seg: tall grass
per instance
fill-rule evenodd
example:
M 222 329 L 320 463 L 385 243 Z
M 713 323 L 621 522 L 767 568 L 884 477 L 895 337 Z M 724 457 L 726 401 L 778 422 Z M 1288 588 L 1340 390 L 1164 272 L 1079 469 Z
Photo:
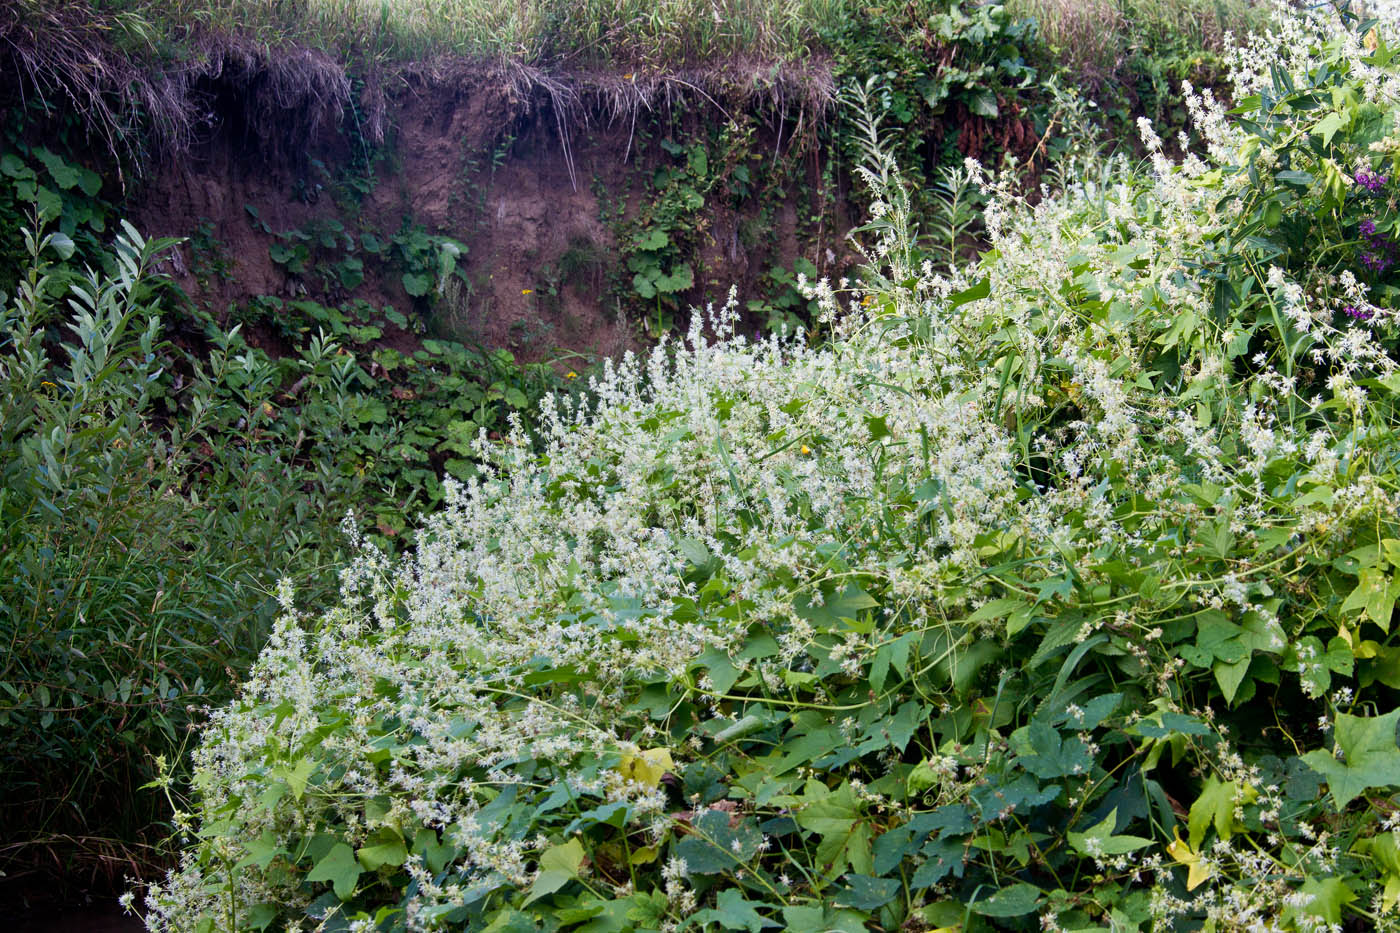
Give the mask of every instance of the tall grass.
M 1006 6 L 1017 18 L 1032 18 L 1038 23 L 1039 33 L 1061 63 L 1093 83 L 1107 82 L 1123 74 L 1136 57 L 1165 57 L 1177 54 L 1219 53 L 1225 49 L 1227 34 L 1243 35 L 1257 29 L 1267 18 L 1267 5 L 1252 0 L 1044 0 L 1007 0 Z
M 250 34 L 271 45 L 292 42 L 349 52 L 378 61 L 422 60 L 448 54 L 529 64 L 626 65 L 669 68 L 734 56 L 784 62 L 799 60 L 811 54 L 821 33 L 837 27 L 857 11 L 855 0 L 520 0 L 294 0 L 290 2 L 249 4 L 235 0 L 179 0 L 173 3 L 153 3 L 148 0 L 117 0 L 116 4 L 165 24 L 233 29 Z

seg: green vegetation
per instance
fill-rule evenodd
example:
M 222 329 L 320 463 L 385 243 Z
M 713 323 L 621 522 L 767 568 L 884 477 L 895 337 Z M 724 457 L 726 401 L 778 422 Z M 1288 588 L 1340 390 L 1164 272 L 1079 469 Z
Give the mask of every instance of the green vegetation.
M 850 292 L 804 282 L 829 339 L 746 338 L 734 306 L 698 316 L 684 338 L 606 369 L 589 400 L 546 398 L 530 435 L 520 425 L 483 453 L 491 465 L 448 493 L 411 552 L 398 559 L 364 548 L 343 575 L 340 601 L 322 612 L 287 585 L 273 632 L 236 701 L 213 714 L 195 758 L 195 809 L 175 819 L 189 841 L 181 866 L 147 893 L 154 931 L 281 928 L 638 931 L 705 930 L 1251 930 L 1396 929 L 1400 906 L 1399 629 L 1393 624 L 1400 554 L 1395 194 L 1400 165 L 1400 33 L 1328 14 L 1283 13 L 1271 33 L 1228 55 L 1236 109 L 1188 93 L 1194 146 L 1175 162 L 1144 123 L 1144 163 L 1087 154 L 1059 167 L 1067 187 L 1028 202 L 1010 175 L 984 183 L 987 248 L 975 263 L 957 264 L 957 210 L 943 197 L 948 242 L 931 253 L 880 126 L 890 107 L 855 114 L 852 134 L 873 199 L 862 285 Z
M 104 6 L 138 13 L 153 22 L 250 31 L 271 46 L 287 43 L 341 49 L 378 60 L 423 61 L 445 53 L 529 64 L 635 64 L 670 70 L 682 64 L 711 61 L 737 55 L 768 61 L 797 61 L 812 53 L 819 32 L 842 23 L 859 7 L 848 0 L 792 0 L 778 4 L 756 0 L 540 0 L 504 3 L 493 0 L 408 0 L 371 4 L 345 0 L 312 0 L 291 4 L 246 4 L 225 0 L 165 3 L 121 0 Z
M 103 274 L 72 275 L 73 242 L 65 233 L 25 234 L 30 269 L 0 315 L 0 466 L 4 472 L 0 530 L 0 637 L 7 648 L 0 664 L 0 717 L 5 743 L 1 775 L 6 864 L 28 865 L 34 848 L 83 865 L 150 860 L 166 814 L 164 802 L 139 788 L 157 771 L 153 755 L 172 761 L 187 749 L 192 711 L 200 704 L 225 702 L 230 694 L 227 671 L 258 651 L 272 618 L 271 584 L 284 576 L 317 598 L 329 590 L 326 566 L 341 557 L 336 515 L 323 506 L 357 499 L 360 485 L 308 491 L 288 468 L 285 447 L 260 436 L 256 425 L 272 392 L 254 360 L 216 348 L 205 363 L 192 364 L 161 338 L 148 267 L 166 244 L 144 243 L 127 227 Z M 326 382 L 318 396 L 343 390 L 344 374 L 318 359 Z M 167 430 L 155 430 L 173 404 L 186 415 Z M 53 295 L 69 298 L 66 312 Z
M 273 586 L 285 577 L 317 605 L 335 593 L 335 573 L 347 553 L 342 520 L 392 552 L 417 516 L 442 502 L 441 475 L 476 476 L 478 435 L 505 431 L 512 416 L 566 383 L 548 364 L 518 365 L 506 350 L 486 351 L 420 336 L 401 350 L 379 343 L 385 329 L 411 327 L 404 313 L 351 302 L 342 308 L 268 298 L 240 310 L 238 326 L 223 331 L 149 271 L 172 242 L 145 243 L 125 225 L 111 252 L 94 245 L 110 220 L 99 203 L 81 196 L 81 171 L 38 149 L 42 174 L 12 152 L 3 158 L 13 205 L 28 196 L 38 219 L 19 227 L 26 270 L 0 311 L 0 464 L 5 479 L 0 491 L 0 637 L 7 649 L 0 665 L 0 721 L 5 738 L 0 819 L 8 827 L 0 864 L 14 872 L 47 861 L 66 875 L 157 864 L 170 802 L 143 787 L 168 763 L 182 763 L 201 708 L 228 702 L 236 676 L 260 650 L 274 614 Z M 243 340 L 243 326 L 276 334 L 297 351 L 276 359 Z M 385 240 L 411 259 L 425 236 L 410 231 Z
M 144 897 L 152 930 L 468 928 L 497 931 L 1199 929 L 1395 928 L 1399 894 L 1397 515 L 1397 34 L 1317 15 L 1286 15 L 1255 40 L 1264 11 L 1232 0 L 1102 4 L 702 0 L 197 3 L 22 1 L 0 9 L 0 72 L 15 76 L 0 151 L 0 723 L 0 872 L 173 871 Z M 531 301 L 558 313 L 567 288 L 607 294 L 659 348 L 591 371 L 568 355 L 529 364 L 455 334 L 480 234 L 374 213 L 375 185 L 396 170 L 384 88 L 464 66 L 508 86 L 513 107 L 484 148 L 462 154 L 457 206 L 484 230 L 483 174 L 506 162 L 532 111 L 625 120 L 636 171 L 611 193 L 593 179 L 608 237 L 580 236 L 530 274 Z M 203 120 L 228 120 L 266 160 L 291 168 L 298 221 L 274 228 L 267 203 L 243 211 L 287 288 L 212 306 L 238 268 L 209 221 L 190 231 L 191 296 L 154 271 L 174 243 L 147 243 L 120 219 L 139 154 L 179 152 Z M 680 333 L 691 300 L 727 288 L 704 263 L 718 213 L 740 217 L 731 251 L 751 254 L 755 288 Z M 859 276 L 834 288 L 837 202 L 869 198 Z M 797 214 L 798 257 L 779 251 L 777 216 Z M 1180 85 L 1225 85 L 1231 110 Z M 331 137 L 345 163 L 306 144 Z
M 1245 0 L 1178 0 L 1168 4 L 1127 0 L 1007 0 L 1007 12 L 1016 18 L 1034 21 L 1041 42 L 1037 51 L 1069 74 L 1077 86 L 1102 101 L 1105 109 L 1127 123 L 1133 113 L 1144 113 L 1157 122 L 1164 136 L 1185 124 L 1187 117 L 1177 90 L 1184 79 L 1202 87 L 1221 84 L 1224 55 L 1230 46 L 1229 36 L 1245 37 L 1266 22 L 1269 6 Z

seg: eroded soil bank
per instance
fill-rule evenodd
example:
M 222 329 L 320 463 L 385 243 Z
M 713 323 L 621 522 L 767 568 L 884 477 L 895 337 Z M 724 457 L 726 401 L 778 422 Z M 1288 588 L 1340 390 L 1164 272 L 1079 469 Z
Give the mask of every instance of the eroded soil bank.
M 253 305 L 266 314 L 278 302 L 310 300 L 330 306 L 359 300 L 430 321 L 433 333 L 511 351 L 524 360 L 548 359 L 558 347 L 594 356 L 614 356 L 647 340 L 643 325 L 659 313 L 671 324 L 693 306 L 724 300 L 731 286 L 757 309 L 796 300 L 790 281 L 797 270 L 838 275 L 856 259 L 843 236 L 853 223 L 849 178 L 840 176 L 814 130 L 816 114 L 770 107 L 739 114 L 700 94 L 671 101 L 666 116 L 636 100 L 631 110 L 537 95 L 523 98 L 491 72 L 462 69 L 450 75 L 403 80 L 383 104 L 384 141 L 372 146 L 356 133 L 357 108 L 350 108 L 337 130 L 307 138 L 304 151 L 290 158 L 258 137 L 236 113 L 210 113 L 210 129 L 183 156 L 159 164 L 129 197 L 130 216 L 144 235 L 186 237 L 165 269 L 193 298 L 224 322 Z M 464 248 L 453 275 L 423 296 L 409 293 L 402 278 L 421 257 L 407 255 L 424 242 L 418 235 L 449 238 Z M 384 339 L 412 344 L 411 329 L 390 326 Z M 639 271 L 664 285 L 655 290 L 635 281 Z M 275 328 L 263 327 L 262 340 L 275 345 Z

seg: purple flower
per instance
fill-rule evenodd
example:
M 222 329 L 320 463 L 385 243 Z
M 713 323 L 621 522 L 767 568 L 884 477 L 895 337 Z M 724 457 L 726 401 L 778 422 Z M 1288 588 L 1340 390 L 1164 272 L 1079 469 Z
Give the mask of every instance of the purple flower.
M 1379 193 L 1388 181 L 1387 177 L 1377 173 L 1357 172 L 1354 177 L 1355 181 L 1370 194 L 1374 195 Z
M 1375 234 L 1376 230 L 1376 226 L 1374 220 L 1368 218 L 1359 222 L 1359 230 L 1362 235 L 1369 237 Z
M 1373 311 L 1359 309 L 1351 304 L 1343 308 L 1344 313 L 1348 316 L 1356 320 L 1363 321 L 1369 320 L 1373 315 Z

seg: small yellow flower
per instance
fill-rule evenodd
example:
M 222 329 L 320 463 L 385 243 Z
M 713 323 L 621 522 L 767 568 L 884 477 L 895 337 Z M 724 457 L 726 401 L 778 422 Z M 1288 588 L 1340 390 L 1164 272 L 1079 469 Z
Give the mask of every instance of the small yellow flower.
M 634 77 L 633 73 L 627 73 L 623 75 L 623 80 L 632 80 Z
M 801 453 L 804 455 L 808 455 L 811 453 L 811 449 L 807 445 L 803 444 L 800 449 Z
M 533 293 L 533 289 L 526 288 L 522 290 L 521 294 L 525 296 L 531 295 Z
M 565 376 L 566 379 L 574 379 L 578 378 L 578 374 L 571 370 L 566 373 Z
M 50 381 L 45 380 L 41 382 L 41 387 L 57 388 L 56 384 Z

